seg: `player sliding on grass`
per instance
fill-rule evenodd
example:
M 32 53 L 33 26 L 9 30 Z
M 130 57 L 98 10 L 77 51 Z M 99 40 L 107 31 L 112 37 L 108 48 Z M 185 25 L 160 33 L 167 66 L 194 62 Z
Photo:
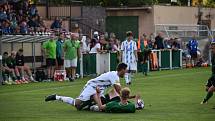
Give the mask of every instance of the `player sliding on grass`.
M 124 63 L 120 63 L 117 67 L 117 71 L 113 71 L 105 73 L 101 75 L 96 78 L 89 80 L 81 92 L 80 96 L 77 98 L 76 99 L 69 97 L 55 95 L 51 95 L 47 97 L 46 97 L 45 101 L 56 100 L 60 100 L 74 106 L 79 110 L 88 105 L 93 101 L 90 100 L 93 100 L 99 107 L 99 109 L 103 109 L 101 101 L 97 98 L 97 94 L 96 90 L 97 88 L 101 91 L 100 96 L 103 97 L 104 97 L 104 93 L 105 89 L 111 86 L 113 86 L 117 93 L 120 94 L 121 88 L 119 77 L 124 77 L 124 76 L 127 71 L 127 65 Z
M 215 91 L 215 42 L 213 42 L 211 43 L 212 57 L 211 61 L 212 65 L 212 74 L 210 78 L 209 78 L 207 82 L 206 87 L 207 94 L 201 103 L 202 104 L 207 103 L 209 99 L 213 96 L 213 92 Z
M 94 111 L 103 111 L 109 113 L 133 113 L 137 110 L 135 109 L 142 109 L 144 108 L 144 104 L 142 100 L 141 100 L 139 95 L 134 96 L 130 96 L 130 92 L 131 92 L 129 88 L 127 87 L 126 87 L 121 90 L 120 97 L 114 89 L 108 93 L 105 97 L 106 97 L 106 100 L 107 104 L 104 104 L 102 107 L 104 108 L 101 110 L 99 110 L 98 106 L 96 105 L 91 106 L 90 109 L 90 110 Z M 132 98 L 135 98 L 135 104 L 127 100 Z M 99 91 L 97 91 L 97 97 L 100 101 L 99 92 Z

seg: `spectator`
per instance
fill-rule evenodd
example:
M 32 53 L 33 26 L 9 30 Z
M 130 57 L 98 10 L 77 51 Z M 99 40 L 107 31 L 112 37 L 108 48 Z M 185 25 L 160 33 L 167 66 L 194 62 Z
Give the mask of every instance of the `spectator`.
M 155 36 L 155 41 L 154 45 L 156 49 L 164 49 L 163 39 L 162 34 L 160 31 L 156 37 Z
M 108 48 L 109 44 L 107 40 L 106 42 L 104 35 L 100 35 L 100 37 L 99 42 L 101 46 L 101 50 L 103 51 L 107 51 L 109 47 Z
M 7 15 L 5 10 L 4 12 L 4 10 L 1 6 L 0 11 L 0 21 L 7 20 Z
M 176 50 L 181 48 L 179 42 L 179 41 L 176 37 L 173 41 L 172 45 L 172 49 Z
M 29 11 L 29 15 L 32 16 L 37 16 L 38 15 L 38 11 L 35 5 L 33 3 L 31 6 L 30 4 Z
M 4 20 L 3 24 L 2 29 L 3 34 L 11 34 L 12 32 L 12 30 L 10 26 L 10 22 L 8 20 Z
M 171 49 L 172 44 L 173 40 L 173 38 L 168 39 L 167 37 L 164 41 L 164 48 L 169 49 Z
M 40 27 L 38 22 L 36 20 L 36 16 L 34 16 L 31 18 L 30 19 L 28 22 L 28 25 L 31 29 L 31 27 L 35 28 L 36 27 Z
M 97 53 L 101 51 L 101 47 L 100 42 L 99 44 L 95 38 L 93 39 L 91 39 L 91 41 L 89 45 L 88 46 L 91 54 L 92 53 Z
M 48 69 L 48 81 L 54 80 L 54 73 L 56 62 L 56 45 L 55 36 L 56 35 L 52 34 L 50 35 L 50 39 L 44 43 L 43 44 L 43 50 L 46 56 L 46 65 Z
M 64 62 L 64 58 L 63 47 L 65 37 L 63 36 L 65 36 L 64 33 L 60 33 L 60 35 L 56 43 L 56 50 L 57 48 L 56 52 L 57 64 L 57 69 L 59 70 L 63 69 Z
M 67 75 L 70 81 L 74 81 L 75 79 L 77 64 L 78 58 L 80 58 L 80 42 L 77 40 L 79 36 L 77 33 L 71 35 L 71 40 L 69 40 L 65 41 L 64 47 L 65 55 L 64 65 L 66 69 Z
M 119 52 L 119 50 L 116 40 L 113 39 L 115 38 L 110 38 L 109 42 L 110 41 L 109 49 L 110 48 L 109 50 L 113 52 Z
M 62 25 L 62 19 L 59 19 L 57 16 L 51 26 L 51 29 L 60 29 Z
M 27 83 L 29 82 L 25 79 L 24 74 L 25 71 L 28 76 L 30 80 L 30 81 L 35 82 L 36 82 L 33 77 L 30 69 L 27 65 L 25 65 L 24 57 L 23 53 L 23 49 L 19 49 L 16 55 L 16 68 L 17 68 L 19 72 L 22 77 L 22 79 L 23 83 Z
M 198 44 L 198 41 L 196 39 L 195 34 L 189 41 L 188 46 L 189 52 L 191 56 L 191 63 L 194 67 L 196 65 L 197 59 Z
M 28 29 L 27 24 L 24 20 L 20 25 L 20 33 L 23 34 L 27 34 L 28 33 Z
M 147 35 L 145 34 L 143 34 L 138 42 L 138 51 L 139 49 L 138 55 L 138 59 L 141 65 L 142 71 L 145 76 L 149 75 L 148 74 L 148 65 L 147 61 L 148 63 L 148 58 L 151 52 L 151 51 L 148 46 L 148 42 Z

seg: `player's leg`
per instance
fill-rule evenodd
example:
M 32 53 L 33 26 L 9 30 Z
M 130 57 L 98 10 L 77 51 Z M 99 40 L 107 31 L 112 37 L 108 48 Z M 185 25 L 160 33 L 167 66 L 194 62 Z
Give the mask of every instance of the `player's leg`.
M 208 81 L 206 85 L 206 89 L 207 93 L 205 97 L 201 103 L 202 104 L 207 103 L 209 99 L 213 96 L 213 92 L 215 91 L 215 87 L 214 84 L 215 86 L 215 81 L 214 76 L 213 76 L 209 78 Z
M 55 94 L 51 95 L 50 95 L 45 98 L 45 100 L 46 102 L 51 101 L 52 101 L 56 100 L 61 101 L 74 106 L 75 104 L 75 99 L 71 97 L 57 95 Z
M 72 63 L 71 69 L 72 73 L 71 77 L 72 75 L 72 80 L 76 79 L 75 78 L 77 65 L 77 58 L 76 58 L 72 60 L 71 65 Z

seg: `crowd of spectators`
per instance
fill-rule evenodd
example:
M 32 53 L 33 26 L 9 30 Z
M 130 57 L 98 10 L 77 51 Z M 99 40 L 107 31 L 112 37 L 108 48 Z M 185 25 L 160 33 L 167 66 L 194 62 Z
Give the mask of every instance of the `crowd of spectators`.
M 35 4 L 31 4 L 29 0 L 9 0 L 0 4 L 0 28 L 3 34 L 7 35 L 8 34 L 27 34 L 37 32 L 49 32 L 55 30 L 62 29 L 62 19 L 60 19 L 56 17 L 51 26 L 49 27 L 46 26 L 44 20 L 39 14 L 37 8 Z

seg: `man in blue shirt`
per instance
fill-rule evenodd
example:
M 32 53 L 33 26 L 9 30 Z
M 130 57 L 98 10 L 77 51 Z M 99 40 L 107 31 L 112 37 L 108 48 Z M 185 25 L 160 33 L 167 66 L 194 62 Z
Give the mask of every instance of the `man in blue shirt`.
M 195 66 L 197 59 L 197 55 L 198 45 L 198 41 L 196 39 L 195 34 L 189 41 L 188 46 L 189 52 L 191 56 L 191 63 L 194 67 Z M 195 63 L 192 62 L 193 60 L 194 62 Z

